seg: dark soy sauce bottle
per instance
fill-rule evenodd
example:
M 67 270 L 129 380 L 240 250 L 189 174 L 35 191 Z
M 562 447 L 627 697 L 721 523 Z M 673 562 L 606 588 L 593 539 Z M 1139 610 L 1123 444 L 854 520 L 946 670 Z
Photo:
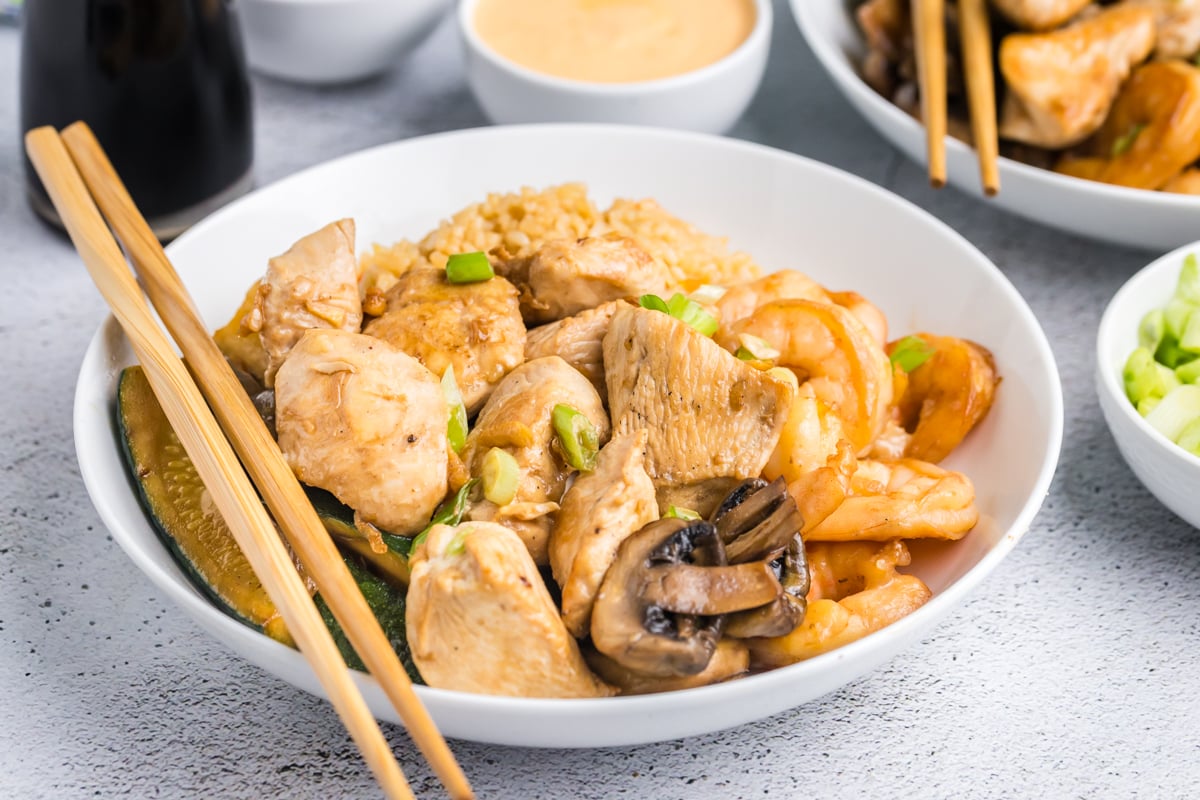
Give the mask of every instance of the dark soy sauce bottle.
M 240 36 L 231 0 L 29 0 L 24 5 L 20 74 L 21 131 L 48 124 L 60 128 L 83 119 L 93 130 L 137 203 L 160 239 L 173 237 L 204 215 L 250 188 L 253 152 L 251 96 Z M 56 213 L 27 158 L 26 177 L 30 204 L 39 215 L 59 225 Z

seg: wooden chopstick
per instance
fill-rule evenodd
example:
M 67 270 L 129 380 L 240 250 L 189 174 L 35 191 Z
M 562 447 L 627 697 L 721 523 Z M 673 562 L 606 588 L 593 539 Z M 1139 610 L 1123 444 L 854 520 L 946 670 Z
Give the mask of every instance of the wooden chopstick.
M 947 121 L 946 52 L 944 21 L 945 8 L 943 0 L 912 0 L 912 17 L 921 109 L 926 132 L 929 183 L 935 188 L 940 188 L 946 184 L 945 140 Z
M 56 130 L 44 126 L 26 134 L 26 150 L 92 278 L 129 339 L 154 392 L 217 507 L 310 664 L 386 795 L 391 798 L 413 798 L 412 792 L 388 744 L 351 676 L 259 498 L 195 384 L 153 317 L 115 240 L 101 217 Z
M 970 116 L 975 149 L 979 160 L 981 183 L 985 194 L 995 197 L 1000 187 L 998 168 L 998 135 L 990 28 L 985 0 L 959 0 L 959 21 Z
M 64 130 L 63 139 L 93 196 L 127 250 L 148 296 L 185 356 L 188 366 L 278 524 L 365 665 L 381 684 L 425 758 L 455 800 L 473 798 L 472 789 L 441 734 L 413 690 L 412 684 L 377 620 L 364 599 L 327 532 L 270 433 L 198 315 L 192 299 L 88 126 L 78 121 Z

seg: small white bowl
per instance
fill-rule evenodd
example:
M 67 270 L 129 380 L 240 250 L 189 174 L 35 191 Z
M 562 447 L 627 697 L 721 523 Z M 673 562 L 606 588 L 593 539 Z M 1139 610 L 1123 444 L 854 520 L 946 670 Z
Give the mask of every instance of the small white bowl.
M 458 9 L 458 24 L 465 47 L 467 81 L 480 105 L 491 120 L 499 124 L 542 122 L 605 122 L 673 128 L 710 133 L 723 133 L 732 127 L 745 110 L 760 84 L 769 50 L 773 15 L 770 0 L 754 0 L 756 20 L 750 35 L 732 53 L 705 67 L 668 78 L 628 83 L 600 83 L 561 78 L 537 72 L 504 58 L 483 41 L 475 29 L 475 13 L 480 0 L 461 0 Z
M 1184 450 L 1152 427 L 1140 416 L 1125 394 L 1122 376 L 1123 367 L 1129 355 L 1138 346 L 1138 325 L 1147 312 L 1165 305 L 1172 296 L 1185 256 L 1190 253 L 1200 254 L 1200 242 L 1195 242 L 1168 253 L 1142 269 L 1126 282 L 1109 303 L 1100 322 L 1097 339 L 1096 385 L 1102 412 L 1123 457 L 1143 485 L 1164 505 L 1195 528 L 1200 526 L 1200 458 Z
M 240 0 L 239 9 L 249 67 L 266 75 L 304 83 L 325 84 L 348 82 L 368 77 L 381 72 L 410 52 L 428 36 L 449 4 L 449 0 Z

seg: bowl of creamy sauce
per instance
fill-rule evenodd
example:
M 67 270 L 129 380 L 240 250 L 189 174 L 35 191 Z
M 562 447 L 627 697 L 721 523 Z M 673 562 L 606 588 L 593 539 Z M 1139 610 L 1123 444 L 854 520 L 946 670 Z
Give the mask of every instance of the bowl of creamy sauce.
M 718 133 L 728 130 L 742 114 L 761 81 L 769 47 L 772 13 L 769 0 L 462 0 L 457 14 L 465 47 L 468 82 L 485 113 L 497 123 L 572 121 L 642 124 Z

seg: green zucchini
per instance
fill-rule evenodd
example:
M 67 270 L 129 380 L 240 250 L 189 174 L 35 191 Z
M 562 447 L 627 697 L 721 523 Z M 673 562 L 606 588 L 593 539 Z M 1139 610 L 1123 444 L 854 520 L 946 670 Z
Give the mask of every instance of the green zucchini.
M 378 553 L 366 535 L 355 522 L 354 510 L 343 504 L 331 493 L 314 487 L 306 487 L 306 491 L 325 527 L 339 547 L 354 553 L 364 560 L 375 573 L 402 591 L 407 587 L 409 576 L 408 555 L 411 549 L 412 538 L 380 531 L 380 537 L 387 550 Z

